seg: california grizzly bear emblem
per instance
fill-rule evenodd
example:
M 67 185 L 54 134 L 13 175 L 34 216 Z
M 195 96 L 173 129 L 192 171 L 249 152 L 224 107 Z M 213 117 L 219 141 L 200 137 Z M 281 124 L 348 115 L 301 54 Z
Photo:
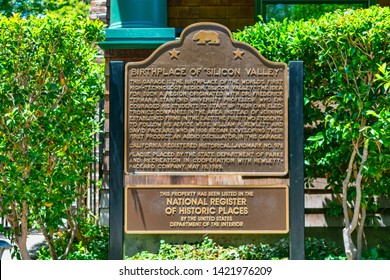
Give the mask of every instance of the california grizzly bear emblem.
M 193 41 L 198 41 L 197 45 L 198 44 L 204 44 L 215 45 L 219 45 L 220 42 L 219 35 L 217 32 L 213 31 L 205 31 L 203 30 L 196 33 L 193 38 Z

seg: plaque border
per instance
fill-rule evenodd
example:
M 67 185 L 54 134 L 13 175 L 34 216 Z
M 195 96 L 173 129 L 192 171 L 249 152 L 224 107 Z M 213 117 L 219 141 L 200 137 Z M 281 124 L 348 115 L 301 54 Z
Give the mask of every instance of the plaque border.
M 126 185 L 124 189 L 124 198 L 125 202 L 124 207 L 124 233 L 127 234 L 197 234 L 287 234 L 290 228 L 289 213 L 289 185 L 279 184 L 277 185 Z M 231 188 L 255 189 L 268 188 L 281 189 L 285 189 L 286 201 L 286 217 L 285 226 L 286 226 L 284 230 L 127 230 L 128 202 L 127 190 L 132 189 L 154 189 L 158 190 L 165 189 L 233 189 Z
M 281 177 L 286 176 L 289 172 L 289 158 L 288 154 L 289 123 L 288 115 L 289 107 L 289 88 L 288 75 L 289 69 L 287 64 L 282 62 L 277 62 L 271 61 L 264 57 L 261 53 L 248 43 L 238 41 L 233 39 L 231 31 L 224 25 L 212 22 L 200 22 L 189 25 L 185 28 L 181 34 L 179 40 L 167 42 L 159 47 L 147 58 L 141 61 L 129 62 L 125 64 L 125 69 L 124 84 L 125 88 L 124 93 L 124 171 L 125 175 L 198 175 L 232 175 L 255 176 L 262 176 Z M 197 30 L 205 29 L 208 28 L 213 30 L 218 29 L 227 33 L 234 47 L 240 47 L 253 53 L 260 61 L 266 65 L 273 67 L 279 66 L 285 69 L 283 78 L 285 82 L 284 118 L 285 122 L 285 136 L 284 143 L 285 147 L 284 164 L 284 171 L 266 172 L 248 172 L 232 171 L 228 172 L 208 171 L 204 172 L 200 171 L 149 171 L 129 172 L 128 169 L 128 89 L 128 73 L 130 67 L 136 67 L 150 63 L 155 59 L 159 52 L 181 46 L 187 33 Z

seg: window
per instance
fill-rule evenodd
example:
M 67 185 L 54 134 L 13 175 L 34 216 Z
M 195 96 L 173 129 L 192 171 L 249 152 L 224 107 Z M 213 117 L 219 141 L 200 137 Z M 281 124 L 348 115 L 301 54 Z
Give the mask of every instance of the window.
M 377 0 L 256 0 L 256 7 L 257 15 L 261 15 L 266 22 L 272 19 L 280 21 L 286 18 L 294 20 L 317 18 L 323 14 L 329 12 L 331 12 L 337 9 L 351 8 L 355 9 L 360 8 L 366 8 L 371 5 L 377 4 Z

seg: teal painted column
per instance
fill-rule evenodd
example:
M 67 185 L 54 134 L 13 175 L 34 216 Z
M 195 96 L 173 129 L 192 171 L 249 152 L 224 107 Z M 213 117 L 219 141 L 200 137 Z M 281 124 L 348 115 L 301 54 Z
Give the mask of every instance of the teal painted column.
M 101 49 L 154 49 L 166 42 L 171 41 L 175 39 L 175 28 L 167 28 L 167 0 L 111 0 L 110 13 L 110 25 L 106 30 L 106 40 L 100 43 Z
M 165 27 L 167 26 L 167 0 L 112 0 L 111 3 L 110 24 L 110 28 L 133 28 L 142 27 L 140 28 L 148 27 L 152 28 Z

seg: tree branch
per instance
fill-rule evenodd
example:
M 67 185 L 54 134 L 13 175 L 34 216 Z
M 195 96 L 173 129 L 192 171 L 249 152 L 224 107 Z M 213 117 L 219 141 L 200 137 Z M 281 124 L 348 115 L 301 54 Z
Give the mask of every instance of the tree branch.
M 1 173 L 4 184 L 4 186 L 8 187 L 6 186 L 8 186 L 8 181 L 5 174 L 6 174 L 4 167 L 4 163 L 2 162 L 0 162 L 0 173 Z
M 48 233 L 44 224 L 42 220 L 40 219 L 39 218 L 39 222 L 41 230 L 49 247 L 50 253 L 51 256 L 53 260 L 57 260 L 58 258 L 57 254 L 55 250 L 55 246 L 54 245 L 52 236 Z
M 343 197 L 342 202 L 344 217 L 345 224 L 346 228 L 348 225 L 349 227 L 350 221 L 348 213 L 348 202 L 347 200 L 348 188 L 351 176 L 353 169 L 353 164 L 356 156 L 357 150 L 355 146 L 354 145 L 352 152 L 349 162 L 347 172 L 347 174 L 343 182 Z
M 350 224 L 349 228 L 349 232 L 352 233 L 355 229 L 357 225 L 359 217 L 361 205 L 361 196 L 362 192 L 361 183 L 363 176 L 362 172 L 363 172 L 365 162 L 367 161 L 368 153 L 368 146 L 369 140 L 366 140 L 364 145 L 363 152 L 362 160 L 361 161 L 358 174 L 355 183 L 356 181 L 356 197 L 355 202 L 354 213 L 351 224 Z
M 59 96 L 58 96 L 56 101 L 53 105 L 49 110 L 49 111 L 52 110 L 56 109 L 56 108 L 58 105 L 60 101 L 64 95 L 67 91 L 67 86 L 68 85 L 64 84 L 62 91 Z M 50 121 L 53 121 L 53 114 L 50 118 Z
M 360 259 L 361 259 L 363 247 L 363 239 L 364 227 L 366 216 L 366 207 L 362 207 L 361 210 L 361 214 L 360 223 L 358 228 L 357 241 L 357 258 Z
M 71 236 L 66 249 L 61 259 L 65 259 L 69 253 L 72 245 L 74 241 L 76 235 L 76 231 L 78 230 L 77 222 L 73 220 L 72 210 L 68 210 L 67 213 L 68 219 L 68 224 L 71 230 Z
M 21 233 L 16 237 L 16 241 L 20 250 L 21 258 L 24 260 L 31 260 L 31 257 L 27 249 L 27 245 L 28 227 L 28 206 L 26 201 L 22 201 L 21 225 Z
M 358 174 L 357 174 L 355 182 L 356 190 L 356 195 L 354 208 L 353 213 L 352 221 L 345 225 L 343 232 L 343 236 L 345 251 L 348 259 L 357 259 L 360 252 L 356 248 L 352 240 L 351 234 L 356 228 L 358 223 L 361 206 L 361 200 L 362 192 L 361 183 L 363 176 L 362 172 L 363 172 L 364 165 L 367 159 L 368 155 L 368 148 L 369 140 L 367 139 L 364 144 L 362 160 L 361 160 Z M 347 198 L 343 197 L 343 204 L 344 216 L 346 212 L 346 202 Z M 343 193 L 346 184 L 347 183 L 344 179 L 343 186 Z M 355 154 L 356 156 L 356 152 L 354 149 Z M 351 160 L 350 163 L 351 166 Z

